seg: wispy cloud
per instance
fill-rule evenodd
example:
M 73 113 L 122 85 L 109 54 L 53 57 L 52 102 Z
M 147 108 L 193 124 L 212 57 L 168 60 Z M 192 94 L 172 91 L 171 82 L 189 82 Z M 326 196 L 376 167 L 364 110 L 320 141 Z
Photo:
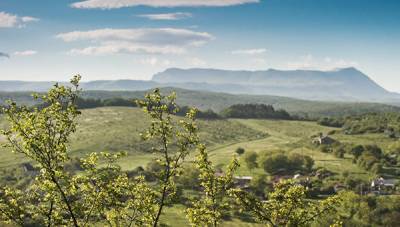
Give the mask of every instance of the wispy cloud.
M 31 50 L 26 50 L 24 51 L 18 51 L 13 53 L 13 55 L 18 56 L 31 56 L 37 54 L 37 51 Z
M 168 60 L 162 60 L 156 57 L 149 57 L 151 58 L 146 58 L 141 60 L 140 63 L 145 65 L 158 66 L 162 66 L 166 67 L 171 65 L 171 62 Z
M 251 60 L 253 61 L 253 62 L 257 64 L 261 64 L 262 65 L 267 63 L 267 60 L 264 58 L 255 58 Z
M 21 21 L 24 22 L 36 22 L 40 20 L 40 19 L 33 17 L 27 16 L 23 16 L 25 17 L 21 17 Z
M 1 57 L 10 58 L 9 54 L 2 52 L 0 52 L 0 59 Z
M 186 59 L 187 63 L 188 64 L 193 67 L 203 67 L 207 65 L 207 62 L 202 59 L 201 59 L 197 57 L 194 57 Z
M 0 28 L 7 28 L 20 27 L 24 27 L 26 24 L 27 23 L 39 21 L 39 19 L 37 18 L 32 17 L 28 16 L 20 17 L 19 16 L 4 12 L 0 12 Z
M 88 41 L 97 44 L 91 46 L 78 49 L 74 49 L 69 52 L 72 54 L 95 55 L 100 55 L 120 53 L 129 53 L 170 54 L 181 54 L 186 52 L 186 48 L 193 46 L 200 46 L 215 38 L 207 32 L 197 32 L 185 29 L 165 28 L 153 28 L 131 29 L 108 29 L 103 29 L 84 31 L 76 31 L 59 34 L 56 36 L 66 42 L 81 41 Z
M 258 48 L 260 49 L 248 49 L 234 50 L 230 53 L 234 54 L 251 55 L 257 55 L 266 53 L 267 50 L 263 48 Z
M 257 3 L 261 0 L 84 0 L 71 4 L 71 7 L 76 8 L 81 8 L 94 9 L 92 8 L 108 9 L 128 7 L 142 6 L 159 7 L 220 7 L 238 5 L 252 3 Z
M 138 17 L 141 17 L 146 18 L 152 20 L 179 20 L 192 17 L 192 15 L 191 13 L 177 12 L 176 13 L 172 13 L 156 14 L 146 14 L 138 15 Z
M 307 54 L 309 55 L 301 56 L 298 60 L 287 63 L 287 67 L 290 69 L 304 69 L 325 70 L 331 70 L 339 68 L 353 67 L 357 67 L 359 66 L 358 62 L 354 61 L 349 61 L 342 59 L 337 59 L 329 57 L 326 57 L 322 59 L 318 59 L 313 56 L 314 55 L 309 54 Z

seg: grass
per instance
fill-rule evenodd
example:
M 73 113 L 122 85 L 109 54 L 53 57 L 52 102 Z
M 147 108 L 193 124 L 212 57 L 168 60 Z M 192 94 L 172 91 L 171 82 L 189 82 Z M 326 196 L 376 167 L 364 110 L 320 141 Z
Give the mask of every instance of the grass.
M 350 158 L 340 159 L 330 154 L 323 153 L 309 146 L 312 136 L 319 132 L 327 133 L 334 128 L 321 126 L 313 122 L 295 121 L 239 119 L 230 119 L 228 120 L 215 120 L 211 121 L 203 120 L 198 121 L 201 139 L 206 143 L 210 153 L 210 158 L 216 165 L 227 164 L 237 148 L 242 146 L 247 151 L 254 151 L 260 154 L 266 152 L 280 151 L 285 152 L 296 152 L 312 156 L 316 162 L 316 166 L 321 166 L 338 173 L 345 171 L 362 175 L 367 173 L 351 162 Z M 151 153 L 152 143 L 141 140 L 139 134 L 149 126 L 149 118 L 138 108 L 116 107 L 108 107 L 85 110 L 80 118 L 77 133 L 73 135 L 70 150 L 74 155 L 79 156 L 92 152 L 101 151 L 127 151 L 128 155 L 119 162 L 124 169 L 131 169 L 144 165 L 158 155 Z M 376 143 L 385 149 L 389 149 L 396 142 L 381 135 L 376 134 L 356 135 L 336 134 L 332 136 L 342 142 L 351 142 L 357 144 L 367 144 Z M 26 161 L 21 155 L 11 153 L 3 148 L 0 153 L 0 168 L 8 167 Z M 261 173 L 262 169 L 257 169 L 250 173 L 243 164 L 239 170 L 239 174 L 246 174 Z M 5 127 L 4 119 L 0 123 L 0 127 Z
M 323 153 L 315 149 L 310 146 L 311 136 L 319 132 L 327 133 L 333 129 L 328 127 L 321 126 L 313 122 L 288 121 L 266 120 L 231 120 L 268 134 L 268 137 L 257 140 L 241 142 L 215 149 L 210 149 L 210 156 L 215 163 L 219 163 L 227 164 L 229 160 L 225 157 L 229 157 L 234 154 L 234 150 L 238 147 L 242 147 L 247 151 L 253 151 L 259 154 L 267 152 L 274 152 L 278 151 L 286 153 L 294 152 L 311 156 L 315 161 L 315 167 L 324 167 L 333 172 L 340 174 L 345 171 L 355 174 L 362 178 L 369 178 L 370 176 L 366 171 L 353 164 L 350 158 L 340 159 L 331 154 Z M 250 172 L 245 166 L 243 162 L 239 170 L 239 174 L 246 175 L 264 172 L 260 169 L 256 169 Z
M 107 107 L 94 109 L 84 110 L 79 118 L 77 132 L 72 136 L 70 149 L 73 156 L 81 156 L 93 152 L 107 151 L 111 152 L 126 151 L 129 155 L 124 159 L 120 161 L 124 169 L 131 169 L 144 164 L 156 156 L 150 151 L 154 143 L 142 141 L 140 134 L 149 126 L 150 121 L 140 108 L 116 107 Z M 238 122 L 227 120 L 217 120 L 215 121 L 199 120 L 198 125 L 200 132 L 200 137 L 206 144 L 210 148 L 219 146 L 223 144 L 235 143 L 239 141 L 247 141 L 267 136 L 258 131 L 244 125 Z M 13 154 L 8 150 L 4 148 L 0 150 L 0 168 L 8 167 L 26 161 L 19 155 Z M 0 124 L 1 129 L 6 127 L 5 121 L 1 119 Z M 0 141 L 5 139 L 0 137 Z

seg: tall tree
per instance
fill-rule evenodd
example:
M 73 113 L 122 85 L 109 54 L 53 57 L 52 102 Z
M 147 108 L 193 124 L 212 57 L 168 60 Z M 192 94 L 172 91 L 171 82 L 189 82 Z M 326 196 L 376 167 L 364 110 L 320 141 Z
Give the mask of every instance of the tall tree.
M 200 185 L 202 186 L 203 190 L 201 198 L 192 201 L 192 206 L 186 210 L 187 217 L 192 226 L 218 226 L 222 218 L 223 212 L 229 210 L 230 205 L 227 199 L 229 190 L 233 188 L 234 184 L 234 177 L 233 175 L 239 165 L 236 158 L 234 158 L 229 165 L 225 174 L 223 173 L 217 174 L 210 160 L 209 162 L 208 154 L 204 145 L 199 144 L 199 153 L 197 157 L 196 165 L 200 172 Z
M 142 138 L 146 140 L 153 140 L 158 144 L 153 148 L 153 152 L 161 154 L 161 158 L 158 161 L 163 168 L 158 177 L 159 179 L 157 198 L 157 202 L 155 203 L 156 211 L 153 217 L 153 226 L 158 226 L 165 205 L 169 204 L 176 192 L 175 177 L 178 176 L 182 168 L 182 164 L 186 157 L 199 141 L 197 134 L 197 127 L 194 122 L 196 113 L 196 109 L 190 109 L 186 116 L 186 120 L 176 121 L 173 115 L 180 111 L 175 101 L 177 95 L 174 93 L 168 96 L 163 96 L 158 88 L 151 93 L 146 95 L 144 101 L 138 101 L 138 105 L 142 107 L 152 120 L 149 128 L 146 132 L 142 134 Z
M 40 172 L 28 188 L 21 190 L 11 187 L 0 188 L 0 219 L 9 222 L 22 226 L 32 225 L 47 226 L 58 226 L 62 225 L 75 226 L 84 226 L 107 222 L 111 225 L 126 226 L 150 223 L 149 219 L 155 198 L 154 194 L 141 177 L 129 181 L 127 176 L 115 162 L 122 154 L 93 153 L 81 159 L 82 172 L 78 174 L 66 170 L 65 165 L 71 161 L 68 146 L 71 134 L 76 131 L 76 120 L 80 113 L 75 103 L 79 93 L 79 86 L 80 76 L 75 76 L 71 81 L 71 87 L 61 86 L 57 84 L 45 95 L 34 95 L 34 98 L 43 101 L 40 107 L 31 108 L 18 106 L 15 102 L 10 102 L 4 111 L 10 125 L 9 129 L 1 131 L 8 141 L 7 146 L 17 153 L 21 154 L 38 165 Z M 102 165 L 99 164 L 102 159 Z

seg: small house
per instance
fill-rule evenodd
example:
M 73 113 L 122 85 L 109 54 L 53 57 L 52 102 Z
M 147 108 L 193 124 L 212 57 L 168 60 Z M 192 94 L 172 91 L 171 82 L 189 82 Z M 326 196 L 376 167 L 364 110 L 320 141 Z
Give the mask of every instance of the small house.
M 34 167 L 29 163 L 22 163 L 21 166 L 23 168 L 24 172 L 32 172 L 36 171 Z
M 335 192 L 339 192 L 347 189 L 347 187 L 343 184 L 338 183 L 334 185 L 334 188 Z
M 320 135 L 314 138 L 312 142 L 313 144 L 322 145 L 328 145 L 332 144 L 336 142 L 337 141 L 332 138 L 328 136 L 320 134 Z
M 392 189 L 394 189 L 396 185 L 396 180 L 394 179 L 384 179 L 383 177 L 379 177 L 381 178 L 376 179 L 371 182 L 371 189 L 374 190 Z
M 246 189 L 250 187 L 250 183 L 253 178 L 250 176 L 235 176 L 234 178 L 234 182 L 235 186 L 242 189 Z

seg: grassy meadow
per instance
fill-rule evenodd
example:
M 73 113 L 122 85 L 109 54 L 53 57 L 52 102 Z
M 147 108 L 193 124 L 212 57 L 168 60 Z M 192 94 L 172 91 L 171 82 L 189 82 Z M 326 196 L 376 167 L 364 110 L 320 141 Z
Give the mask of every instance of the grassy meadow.
M 330 154 L 323 153 L 311 146 L 311 136 L 320 132 L 327 133 L 335 128 L 322 126 L 314 122 L 276 120 L 230 119 L 227 120 L 198 120 L 201 140 L 206 143 L 212 160 L 216 164 L 227 164 L 233 155 L 236 148 L 243 147 L 247 151 L 254 151 L 258 153 L 279 151 L 287 153 L 294 152 L 309 155 L 315 160 L 317 166 L 322 166 L 334 172 L 350 171 L 362 175 L 367 173 L 352 163 L 350 158 L 340 159 Z M 140 108 L 118 107 L 106 107 L 93 109 L 83 110 L 79 120 L 78 130 L 71 139 L 70 152 L 75 156 L 81 156 L 93 152 L 108 151 L 113 152 L 126 151 L 128 156 L 120 160 L 122 167 L 126 170 L 145 165 L 150 160 L 157 156 L 151 152 L 152 143 L 143 141 L 139 135 L 149 126 L 149 119 Z M 385 149 L 390 149 L 394 141 L 380 134 L 348 135 L 337 133 L 331 136 L 339 141 L 360 144 L 376 144 Z M 0 168 L 11 166 L 25 161 L 17 154 L 11 154 L 9 150 L 2 148 L 0 155 Z M 239 174 L 250 174 L 243 164 L 239 170 Z M 3 118 L 0 122 L 2 128 L 7 127 Z M 253 171 L 263 171 L 257 169 Z

